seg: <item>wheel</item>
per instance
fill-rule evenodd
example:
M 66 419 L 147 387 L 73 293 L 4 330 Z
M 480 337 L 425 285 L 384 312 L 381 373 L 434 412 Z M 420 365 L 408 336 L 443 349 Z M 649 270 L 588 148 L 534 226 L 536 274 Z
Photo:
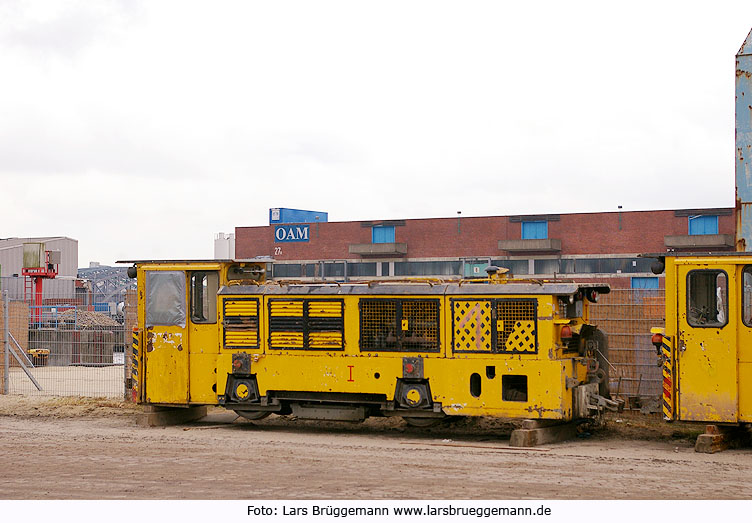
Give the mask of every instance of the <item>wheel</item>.
M 256 411 L 238 410 L 233 411 L 240 416 L 250 420 L 260 420 L 265 418 L 272 413 L 268 411 Z
M 413 417 L 403 416 L 403 420 L 409 425 L 413 427 L 426 428 L 435 426 L 442 422 L 444 418 L 424 417 Z

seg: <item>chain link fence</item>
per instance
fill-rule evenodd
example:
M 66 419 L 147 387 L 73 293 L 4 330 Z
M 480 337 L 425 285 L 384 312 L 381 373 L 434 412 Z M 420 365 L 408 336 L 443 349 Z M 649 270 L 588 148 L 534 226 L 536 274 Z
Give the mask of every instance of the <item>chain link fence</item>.
M 129 366 L 124 365 L 126 350 L 130 343 L 130 332 L 126 332 L 125 318 L 122 304 L 126 296 L 113 295 L 109 303 L 92 302 L 90 293 L 85 289 L 80 293 L 76 287 L 57 293 L 46 291 L 40 300 L 28 293 L 23 297 L 13 290 L 17 287 L 11 278 L 3 278 L 3 298 L 0 309 L 0 389 L 3 393 L 36 396 L 78 396 L 123 398 Z
M 613 289 L 609 294 L 601 295 L 597 304 L 592 304 L 590 310 L 590 321 L 596 325 L 607 334 L 609 343 L 608 359 L 610 363 L 609 373 L 611 393 L 627 399 L 640 398 L 659 398 L 662 393 L 662 376 L 655 349 L 651 341 L 651 327 L 665 327 L 665 291 L 661 289 Z

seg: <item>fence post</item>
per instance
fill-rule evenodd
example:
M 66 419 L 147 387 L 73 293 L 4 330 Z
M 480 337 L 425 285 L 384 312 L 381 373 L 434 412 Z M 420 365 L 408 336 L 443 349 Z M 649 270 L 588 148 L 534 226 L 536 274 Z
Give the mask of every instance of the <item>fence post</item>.
M 3 394 L 7 395 L 9 392 L 9 304 L 8 293 L 7 289 L 2 291 L 3 301 L 3 320 L 4 324 L 3 329 L 4 335 L 3 368 L 4 372 L 3 377 Z
M 123 341 L 123 400 L 128 401 L 128 365 L 130 360 L 128 356 L 132 350 L 129 344 L 127 329 L 127 323 L 124 311 L 122 329 Z

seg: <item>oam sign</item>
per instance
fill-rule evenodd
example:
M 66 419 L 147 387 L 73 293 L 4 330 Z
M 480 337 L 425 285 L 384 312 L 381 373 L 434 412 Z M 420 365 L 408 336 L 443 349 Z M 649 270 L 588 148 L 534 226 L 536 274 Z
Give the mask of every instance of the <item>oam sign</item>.
M 275 227 L 275 242 L 309 242 L 309 225 L 281 225 Z

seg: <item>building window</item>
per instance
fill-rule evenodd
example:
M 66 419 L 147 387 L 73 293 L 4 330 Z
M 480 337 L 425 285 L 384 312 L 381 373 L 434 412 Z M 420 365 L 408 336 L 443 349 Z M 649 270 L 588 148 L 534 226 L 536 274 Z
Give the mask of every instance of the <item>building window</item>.
M 509 269 L 512 275 L 525 275 L 529 273 L 529 260 L 492 260 L 491 264 L 503 268 Z
M 697 216 L 688 216 L 689 228 L 689 235 L 701 235 L 718 234 L 718 215 L 697 215 Z
M 345 278 L 345 262 L 324 262 L 324 269 L 323 273 L 324 277 L 337 278 Z
M 301 277 L 302 273 L 301 266 L 300 264 L 273 264 L 273 277 L 288 277 L 286 278 L 295 277 Z
M 631 288 L 636 289 L 659 289 L 659 279 L 656 277 L 631 277 Z
M 523 221 L 522 226 L 521 239 L 548 239 L 548 234 L 547 221 Z
M 535 259 L 534 262 L 534 274 L 552 274 L 561 272 L 560 267 L 560 260 L 556 259 Z
M 461 274 L 462 261 L 435 261 L 433 262 L 394 262 L 394 276 L 457 276 Z
M 362 263 L 347 263 L 347 273 L 348 277 L 375 277 L 377 270 L 377 264 L 374 262 L 366 262 Z
M 379 243 L 395 243 L 395 226 L 373 226 L 372 229 L 372 243 L 376 244 Z

